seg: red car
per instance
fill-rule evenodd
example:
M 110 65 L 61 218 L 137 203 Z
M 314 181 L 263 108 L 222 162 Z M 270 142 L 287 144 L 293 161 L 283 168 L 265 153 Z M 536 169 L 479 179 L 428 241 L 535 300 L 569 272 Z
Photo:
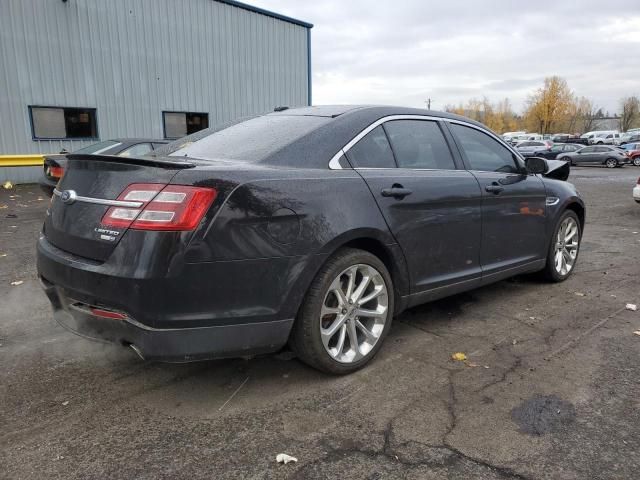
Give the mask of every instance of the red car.
M 630 159 L 632 164 L 640 167 L 640 143 L 629 143 L 622 147 L 625 151 L 627 155 Z

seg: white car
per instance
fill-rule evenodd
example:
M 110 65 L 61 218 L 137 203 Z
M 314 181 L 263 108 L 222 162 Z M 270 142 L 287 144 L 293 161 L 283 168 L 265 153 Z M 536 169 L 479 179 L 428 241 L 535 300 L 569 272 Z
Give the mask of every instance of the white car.
M 633 196 L 634 200 L 638 203 L 640 203 L 640 179 L 639 177 L 637 183 L 633 189 Z

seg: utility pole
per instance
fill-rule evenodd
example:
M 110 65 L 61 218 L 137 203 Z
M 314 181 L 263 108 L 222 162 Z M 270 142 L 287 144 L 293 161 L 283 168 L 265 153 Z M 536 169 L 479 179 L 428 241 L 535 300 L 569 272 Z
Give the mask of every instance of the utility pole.
M 427 98 L 429 99 L 425 100 L 425 104 L 428 110 L 432 109 L 431 108 L 431 98 Z

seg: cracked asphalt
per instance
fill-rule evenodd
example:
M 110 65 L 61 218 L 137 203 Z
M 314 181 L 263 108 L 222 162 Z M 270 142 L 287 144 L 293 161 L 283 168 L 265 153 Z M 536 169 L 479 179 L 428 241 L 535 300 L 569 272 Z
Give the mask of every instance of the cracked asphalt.
M 640 174 L 640 168 L 626 167 L 621 169 L 575 168 L 570 176 L 588 203 L 587 224 L 576 272 L 565 284 L 547 284 L 527 275 L 412 309 L 395 319 L 392 331 L 379 355 L 368 368 L 347 377 L 329 377 L 304 366 L 287 352 L 264 357 L 175 365 L 143 363 L 130 351 L 77 338 L 55 324 L 35 274 L 34 247 L 47 201 L 33 185 L 0 192 L 0 478 L 13 479 L 444 479 L 636 479 L 640 470 L 640 335 L 640 313 L 624 309 L 626 303 L 640 304 L 640 206 L 632 201 L 631 189 Z M 296 456 L 299 462 L 281 466 L 274 461 L 278 452 Z M 469 360 L 455 363 L 450 355 L 463 351 Z

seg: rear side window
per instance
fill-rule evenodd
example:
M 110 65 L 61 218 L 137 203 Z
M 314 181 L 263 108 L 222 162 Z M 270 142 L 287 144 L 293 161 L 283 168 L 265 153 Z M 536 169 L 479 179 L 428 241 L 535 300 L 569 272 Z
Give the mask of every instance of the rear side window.
M 118 154 L 118 156 L 125 157 L 131 157 L 140 156 L 144 155 L 148 153 L 153 149 L 150 143 L 141 143 L 132 146 L 124 150 Z
M 375 128 L 348 150 L 347 155 L 348 160 L 354 168 L 395 168 L 396 166 L 390 145 L 384 130 L 381 125 Z
M 413 120 L 395 120 L 383 124 L 387 133 L 399 168 L 418 169 L 455 169 L 454 161 L 445 139 L 437 123 L 433 121 Z
M 452 122 L 451 128 L 459 142 L 469 164 L 471 170 L 495 172 L 514 173 L 518 172 L 516 161 L 512 152 L 490 136 L 476 129 L 453 123 Z

